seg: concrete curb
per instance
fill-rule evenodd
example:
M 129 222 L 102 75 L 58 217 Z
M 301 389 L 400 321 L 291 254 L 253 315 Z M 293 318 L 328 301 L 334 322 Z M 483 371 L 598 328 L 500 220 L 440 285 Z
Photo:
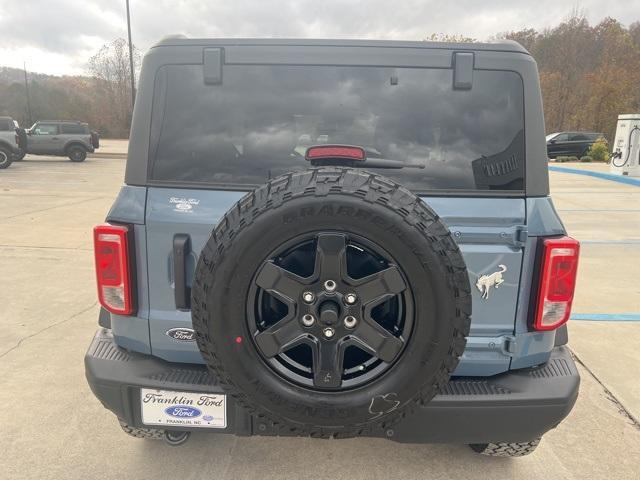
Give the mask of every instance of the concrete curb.
M 89 159 L 90 158 L 116 158 L 120 159 L 125 158 L 127 157 L 127 153 L 123 152 L 95 152 L 97 153 L 88 154 Z

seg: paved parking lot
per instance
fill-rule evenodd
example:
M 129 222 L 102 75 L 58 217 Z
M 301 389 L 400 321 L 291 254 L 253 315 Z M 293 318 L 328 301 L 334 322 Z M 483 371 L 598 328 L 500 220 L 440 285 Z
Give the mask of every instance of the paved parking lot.
M 580 276 L 574 313 L 587 320 L 571 322 L 569 343 L 579 360 L 582 382 L 578 403 L 566 421 L 546 436 L 535 454 L 521 459 L 496 459 L 478 456 L 462 445 L 402 445 L 383 440 L 360 439 L 333 441 L 283 438 L 241 438 L 195 434 L 185 446 L 173 449 L 160 442 L 146 442 L 124 436 L 112 415 L 105 411 L 91 393 L 84 379 L 83 355 L 96 328 L 97 311 L 91 249 L 91 227 L 104 218 L 123 180 L 122 144 L 106 141 L 100 156 L 76 165 L 63 158 L 31 157 L 0 172 L 0 453 L 0 477 L 4 479 L 182 478 L 241 479 L 247 478 L 366 479 L 388 478 L 413 479 L 485 478 L 500 479 L 581 479 L 585 478 L 640 479 L 640 382 L 636 379 L 640 360 L 640 322 L 609 321 L 636 317 L 640 311 L 640 188 L 586 176 L 552 172 L 552 193 L 570 234 L 583 242 Z M 598 171 L 604 166 L 587 166 Z

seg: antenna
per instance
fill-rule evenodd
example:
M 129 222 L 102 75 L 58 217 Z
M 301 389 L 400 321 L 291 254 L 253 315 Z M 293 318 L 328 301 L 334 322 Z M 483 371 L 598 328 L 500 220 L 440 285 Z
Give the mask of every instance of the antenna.
M 130 14 L 129 1 L 130 0 L 126 0 L 127 27 L 128 29 L 128 42 L 129 52 L 130 68 L 131 90 L 131 102 L 132 112 L 134 107 L 135 99 L 135 86 L 134 69 L 133 50 L 131 34 Z

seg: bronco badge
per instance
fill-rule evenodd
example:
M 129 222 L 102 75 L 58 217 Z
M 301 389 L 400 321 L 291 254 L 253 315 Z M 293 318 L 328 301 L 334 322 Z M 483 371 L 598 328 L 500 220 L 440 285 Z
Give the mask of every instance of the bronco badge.
M 501 263 L 498 267 L 500 270 L 491 274 L 487 275 L 483 275 L 479 277 L 476 283 L 476 286 L 481 293 L 482 293 L 481 298 L 488 299 L 489 291 L 492 286 L 497 289 L 504 281 L 502 274 L 507 271 L 507 267 Z

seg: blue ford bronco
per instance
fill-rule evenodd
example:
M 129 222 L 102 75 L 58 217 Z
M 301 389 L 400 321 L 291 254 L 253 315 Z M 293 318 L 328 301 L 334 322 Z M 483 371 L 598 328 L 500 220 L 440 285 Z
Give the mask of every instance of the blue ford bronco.
M 144 59 L 132 124 L 124 184 L 104 223 L 93 229 L 101 325 L 85 356 L 86 376 L 93 392 L 130 435 L 181 444 L 193 430 L 240 435 L 312 436 L 324 438 L 381 437 L 400 442 L 461 442 L 486 455 L 519 456 L 532 452 L 542 436 L 566 417 L 578 395 L 579 375 L 566 344 L 580 244 L 567 235 L 550 199 L 544 125 L 537 67 L 531 56 L 517 43 L 474 44 L 374 41 L 264 40 L 212 40 L 169 38 L 152 47 Z

